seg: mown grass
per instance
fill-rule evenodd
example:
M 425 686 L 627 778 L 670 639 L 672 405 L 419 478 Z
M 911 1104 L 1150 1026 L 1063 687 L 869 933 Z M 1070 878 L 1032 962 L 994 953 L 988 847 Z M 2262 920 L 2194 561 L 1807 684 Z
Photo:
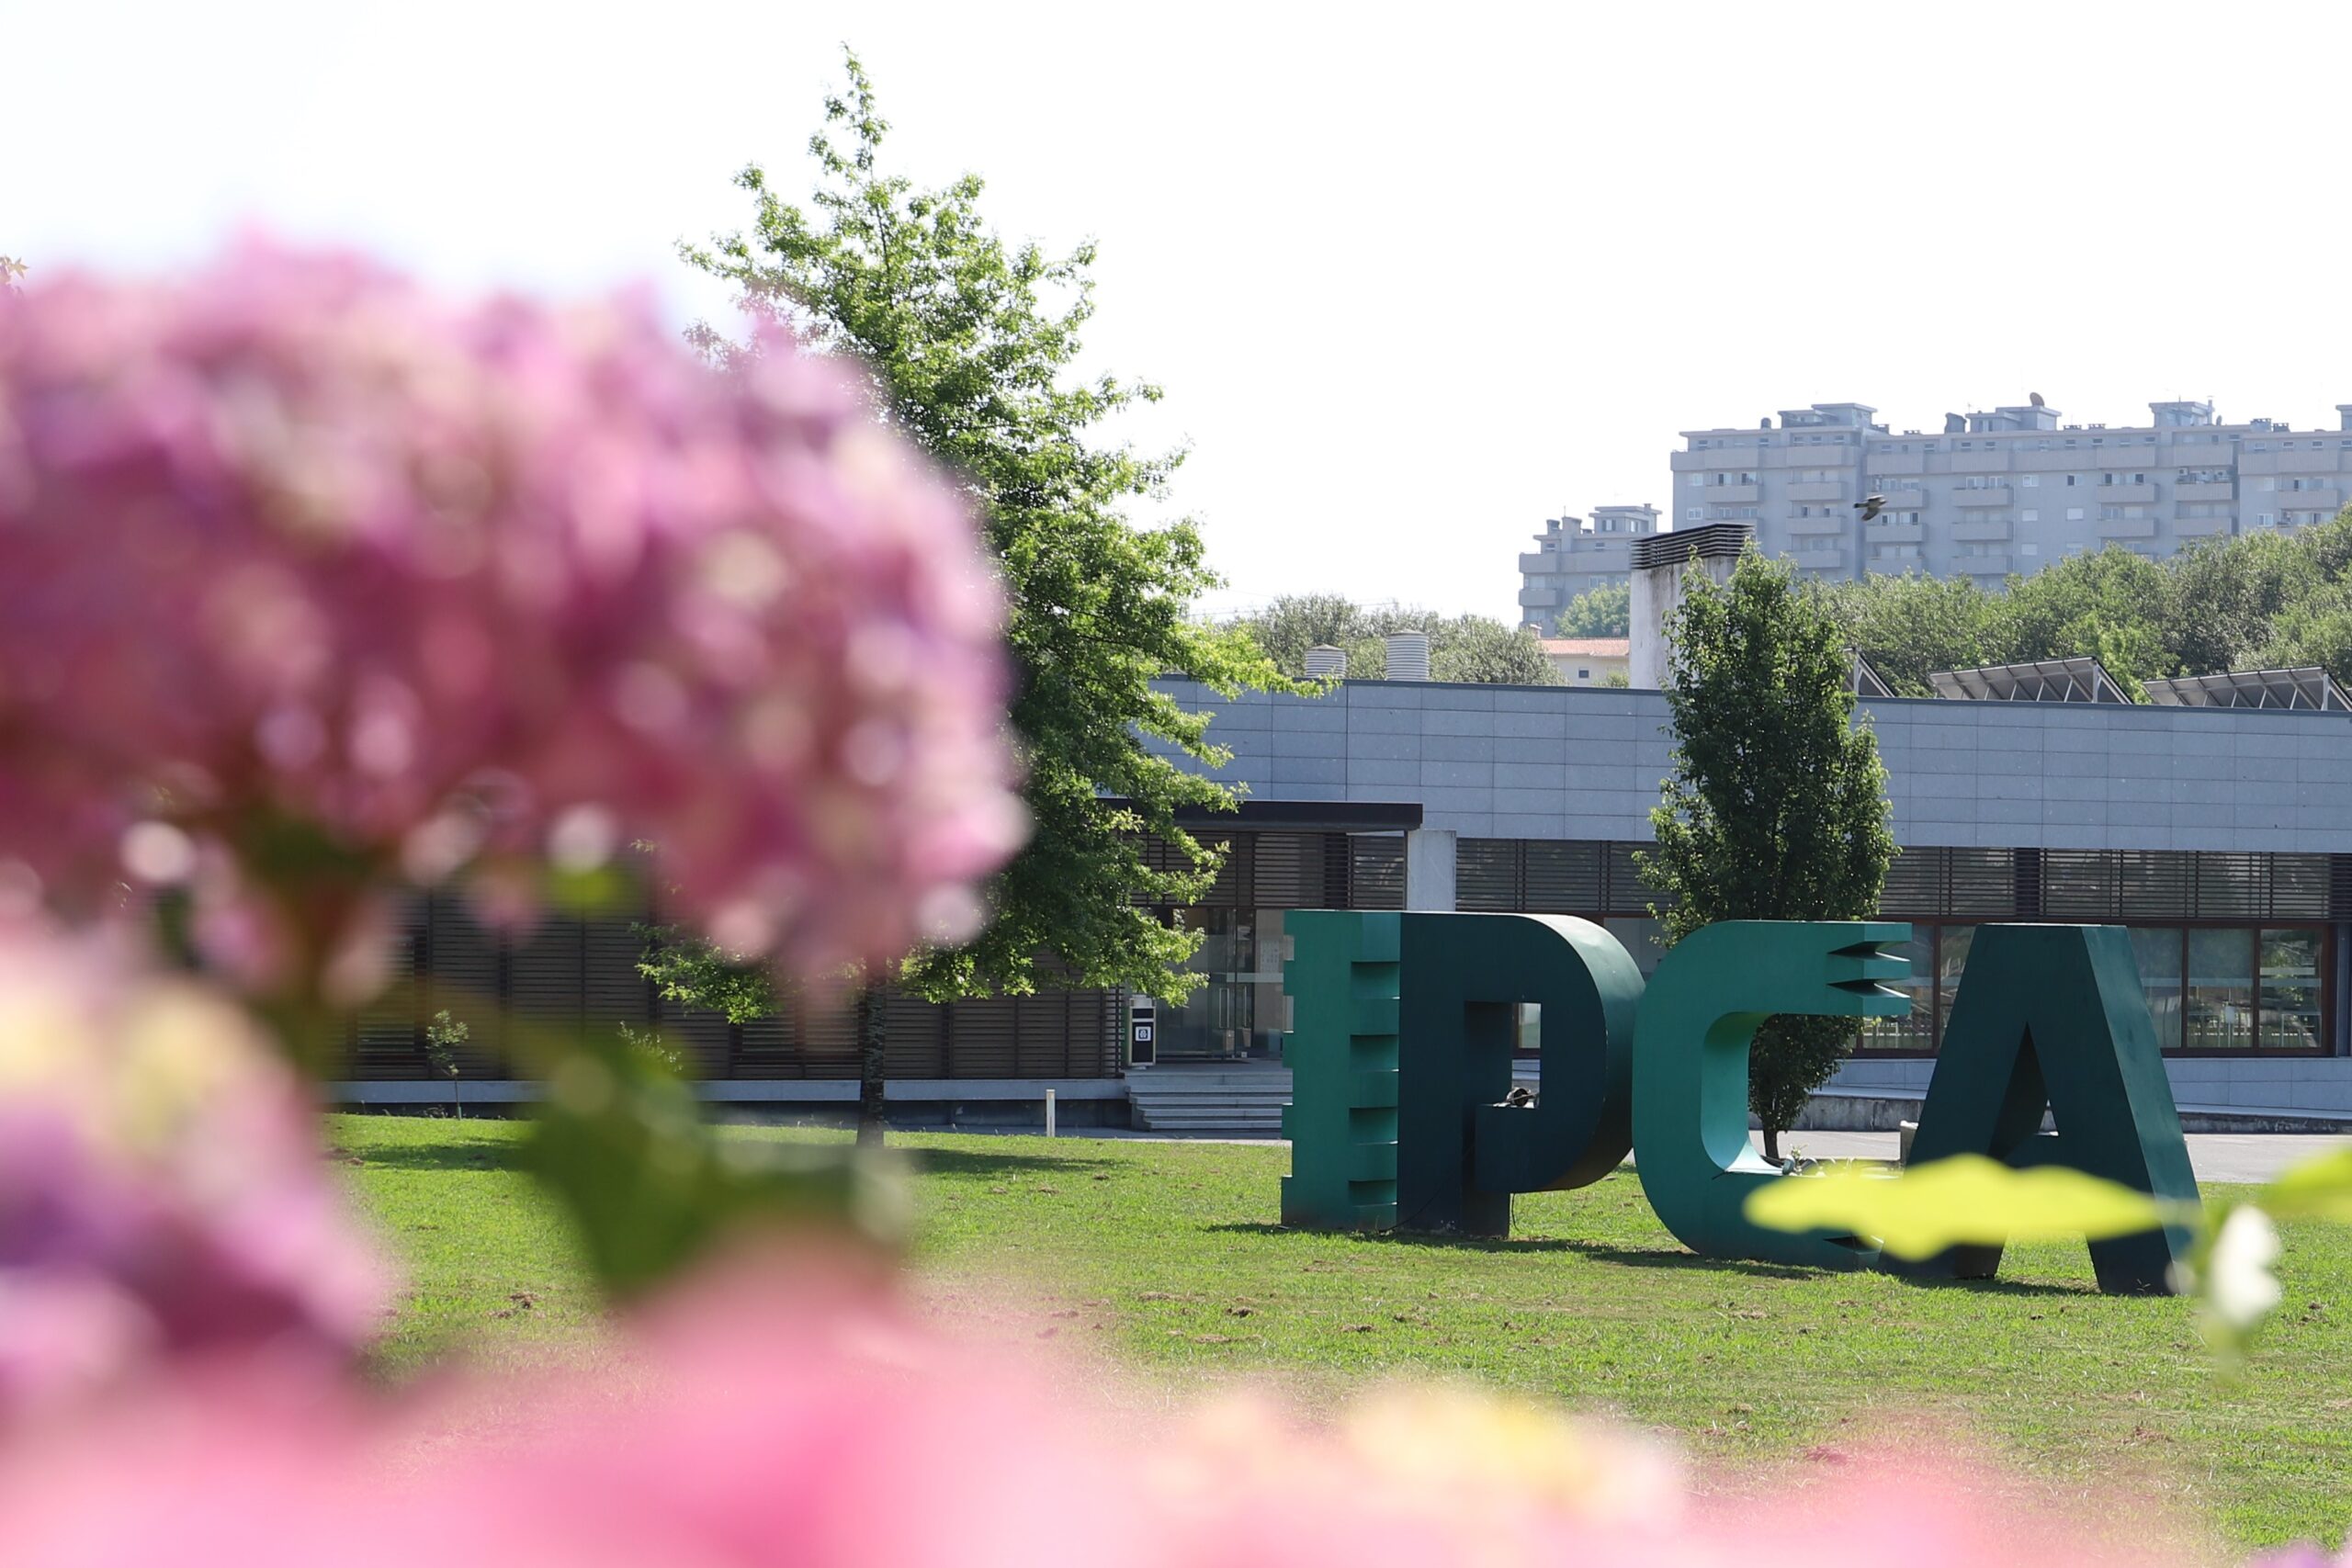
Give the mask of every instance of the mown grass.
M 1280 1147 L 938 1134 L 892 1137 L 918 1164 L 917 1289 L 942 1310 L 1011 1315 L 1017 1332 L 1069 1338 L 1172 1387 L 1245 1375 L 1277 1378 L 1312 1403 L 1391 1372 L 1458 1375 L 1674 1433 L 1702 1461 L 1821 1457 L 1907 1435 L 1984 1450 L 2060 1490 L 2109 1498 L 2135 1488 L 2180 1508 L 2235 1546 L 2340 1537 L 2352 1516 L 2352 1232 L 2318 1223 L 2286 1229 L 2286 1304 L 2238 1378 L 2215 1366 L 2180 1300 L 2099 1296 L 2079 1245 L 2012 1247 L 1999 1282 L 1960 1286 L 1700 1260 L 1659 1227 L 1629 1171 L 1579 1191 L 1521 1199 L 1509 1242 L 1356 1237 L 1287 1231 L 1277 1224 L 1278 1184 L 1288 1156 Z M 516 1168 L 516 1123 L 345 1116 L 333 1127 L 365 1204 L 408 1262 L 412 1288 L 379 1359 L 383 1376 L 401 1378 L 457 1348 L 486 1359 L 594 1355 L 599 1315 L 561 1221 Z M 823 1136 L 747 1129 L 741 1136 Z

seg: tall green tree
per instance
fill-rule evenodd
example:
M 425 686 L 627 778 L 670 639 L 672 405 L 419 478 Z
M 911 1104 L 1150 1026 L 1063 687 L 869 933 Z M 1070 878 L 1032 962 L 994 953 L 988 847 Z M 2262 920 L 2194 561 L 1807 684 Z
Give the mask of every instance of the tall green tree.
M 1820 597 L 1799 589 L 1789 564 L 1766 560 L 1750 547 L 1721 588 L 1694 574 L 1674 624 L 1667 694 L 1676 738 L 1672 769 L 1651 817 L 1657 845 L 1638 858 L 1645 874 L 1662 896 L 1652 908 L 1669 944 L 1704 925 L 1729 919 L 1849 919 L 1873 915 L 1894 850 L 1883 770 L 1870 728 L 1855 724 L 1845 631 Z M 1750 1106 L 1762 1123 L 1766 1156 L 1780 1158 L 1780 1136 L 1843 1059 L 1854 1036 L 1853 1021 L 1783 1017 L 1769 1020 L 1757 1034 L 1750 1060 Z
M 2176 674 L 2178 666 L 2166 640 L 2165 615 L 2170 579 L 2165 567 L 2121 547 L 2110 546 L 2098 552 L 2067 558 L 2030 577 L 2010 579 L 2006 591 L 1988 604 L 1984 637 L 1992 662 L 2022 662 L 2086 656 L 2097 657 L 2135 699 L 2141 695 L 2140 681 Z
M 1605 584 L 1572 598 L 1555 618 L 1555 635 L 1567 637 L 1616 637 L 1628 636 L 1630 627 L 1630 587 L 1624 584 Z
M 1046 954 L 1070 981 L 1181 998 L 1199 978 L 1187 968 L 1201 935 L 1163 925 L 1150 906 L 1192 903 L 1210 887 L 1220 851 L 1178 825 L 1179 812 L 1232 807 L 1236 792 L 1154 751 L 1148 740 L 1212 766 L 1228 755 L 1207 738 L 1208 719 L 1152 687 L 1162 674 L 1184 674 L 1224 694 L 1283 682 L 1248 637 L 1188 617 L 1196 598 L 1217 584 L 1192 523 L 1139 527 L 1125 513 L 1133 501 L 1159 494 L 1182 455 L 1144 453 L 1103 434 L 1104 423 L 1160 394 L 1152 385 L 1073 373 L 1092 305 L 1091 244 L 1052 257 L 1035 243 L 1008 244 L 982 217 L 982 181 L 969 174 L 937 190 L 884 170 L 887 125 L 863 64 L 846 53 L 847 90 L 825 101 L 823 127 L 809 140 L 817 186 L 805 205 L 780 193 L 757 164 L 736 177 L 754 203 L 751 228 L 682 249 L 689 264 L 740 287 L 747 308 L 787 321 L 806 344 L 864 367 L 878 412 L 964 479 L 1012 605 L 1007 639 L 1018 677 L 1010 716 L 1025 766 L 1033 836 L 989 891 L 989 924 L 968 946 L 912 956 L 904 981 L 931 998 L 1032 991 Z M 730 347 L 707 331 L 703 341 L 723 357 Z

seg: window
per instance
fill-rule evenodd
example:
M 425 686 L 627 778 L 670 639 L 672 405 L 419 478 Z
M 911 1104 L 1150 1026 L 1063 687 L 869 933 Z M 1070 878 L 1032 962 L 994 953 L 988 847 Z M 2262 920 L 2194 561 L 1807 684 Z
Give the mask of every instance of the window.
M 2278 487 L 2276 476 L 2258 476 L 2255 481 L 2255 489 L 2259 491 L 2274 491 Z
M 2066 508 L 2065 517 L 2067 521 L 2082 521 L 2085 516 L 2085 508 L 2077 506 Z
M 2019 510 L 2018 517 L 2021 522 L 2030 523 L 2039 523 L 2039 513 L 2038 509 L 2028 508 Z
M 1589 668 L 1579 668 L 1577 672 L 1577 678 L 1580 681 L 1589 681 L 1591 674 Z
M 2019 482 L 2022 488 L 2039 488 L 2039 474 L 2028 474 L 2021 477 Z
M 1705 473 L 1693 471 L 1687 475 L 1686 484 L 1690 488 L 1703 488 L 1707 481 Z
M 1704 516 L 1704 508 L 1697 506 L 1686 507 L 1685 521 L 1695 522 L 1702 521 Z
M 2080 485 L 2082 481 L 2082 476 L 2075 474 L 2064 475 L 2064 485 L 2068 487 L 2075 487 Z

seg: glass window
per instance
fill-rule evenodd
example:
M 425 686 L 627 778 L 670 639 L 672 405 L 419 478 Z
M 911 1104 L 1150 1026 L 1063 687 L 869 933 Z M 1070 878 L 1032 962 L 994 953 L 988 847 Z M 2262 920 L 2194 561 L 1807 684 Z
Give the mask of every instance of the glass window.
M 1951 1007 L 1968 959 L 1976 928 L 1973 925 L 1948 925 L 1940 928 L 1938 972 L 1936 1036 L 1939 1046 L 1943 1032 L 1949 1024 Z
M 2256 932 L 2242 930 L 2191 930 L 2188 934 L 2187 991 L 2184 1008 L 2184 1044 L 2188 1050 L 2241 1050 L 2254 1045 L 2253 991 Z
M 2322 933 L 2318 929 L 2264 930 L 2259 936 L 2260 988 L 2259 1045 L 2265 1050 L 2317 1050 L 2325 1037 L 2322 1014 L 2321 957 L 2323 949 Z
M 2130 933 L 2143 990 L 2154 1022 L 2160 1048 L 2169 1051 L 2180 1049 L 2182 1043 L 2182 967 L 2184 953 L 2183 930 L 2176 927 L 2133 928 Z

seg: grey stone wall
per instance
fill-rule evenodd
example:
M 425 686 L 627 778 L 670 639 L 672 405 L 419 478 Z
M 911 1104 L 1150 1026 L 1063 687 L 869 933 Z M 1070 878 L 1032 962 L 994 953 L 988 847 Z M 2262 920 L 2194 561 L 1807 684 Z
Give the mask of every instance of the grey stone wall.
M 2219 710 L 2109 705 L 1889 700 L 1863 704 L 1888 767 L 1897 840 L 1906 845 L 2352 852 L 2352 715 L 2273 710 Z M 1251 694 L 1228 702 L 1189 682 L 1166 686 L 1187 706 L 1213 709 L 1212 737 L 1235 753 L 1217 776 L 1243 784 L 1260 800 L 1419 801 L 1428 826 L 1475 837 L 1644 840 L 1671 751 L 1665 699 L 1657 692 L 1353 682 L 1321 698 Z

